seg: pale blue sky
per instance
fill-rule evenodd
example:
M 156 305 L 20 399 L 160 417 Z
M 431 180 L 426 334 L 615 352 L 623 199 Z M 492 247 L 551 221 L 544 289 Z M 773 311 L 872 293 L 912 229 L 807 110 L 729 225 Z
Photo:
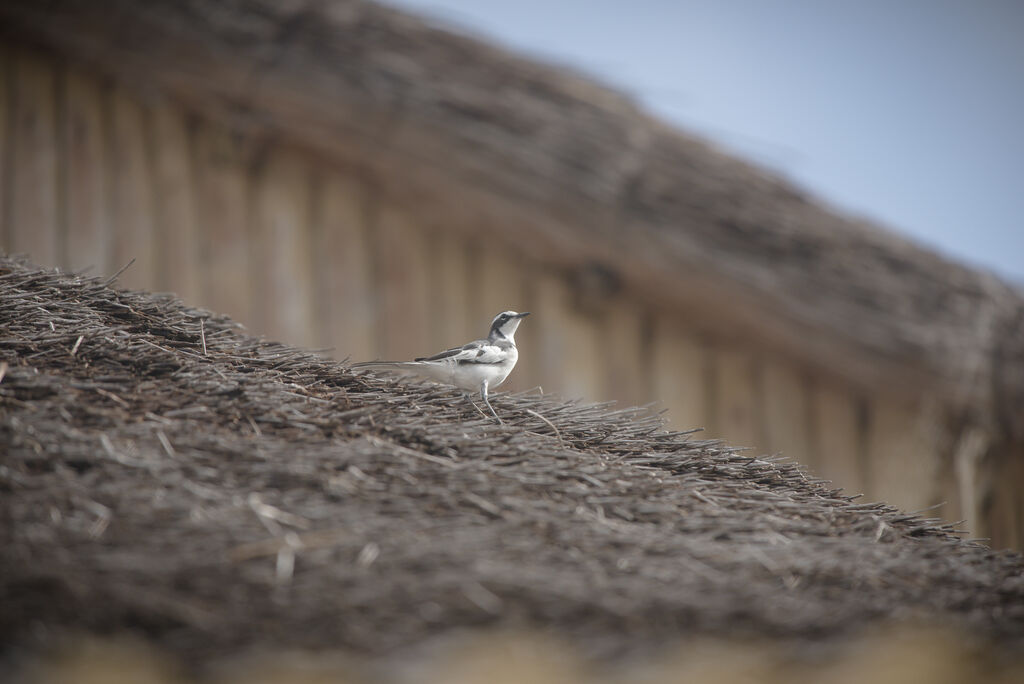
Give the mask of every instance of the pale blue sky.
M 627 92 L 649 110 L 756 163 L 773 168 L 844 213 L 865 216 L 961 260 L 993 270 L 1024 285 L 1024 0 L 704 0 L 565 1 L 517 0 L 388 0 L 389 2 L 549 62 L 567 65 Z

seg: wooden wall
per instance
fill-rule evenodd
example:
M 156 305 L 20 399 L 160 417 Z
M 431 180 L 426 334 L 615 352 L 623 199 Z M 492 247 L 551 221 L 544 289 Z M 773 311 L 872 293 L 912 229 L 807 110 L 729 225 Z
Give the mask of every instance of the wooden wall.
M 675 428 L 705 427 L 707 435 L 755 448 L 751 454 L 780 452 L 849 491 L 915 510 L 951 499 L 936 515 L 951 520 L 963 517 L 965 486 L 977 501 L 972 468 L 944 467 L 942 454 L 954 449 L 936 440 L 923 402 L 857 394 L 836 379 L 810 373 L 795 359 L 765 357 L 754 340 L 729 340 L 709 335 L 689 322 L 688 312 L 652 310 L 625 291 L 583 306 L 572 277 L 546 269 L 487 239 L 487 225 L 454 228 L 419 201 L 404 203 L 380 192 L 371 177 L 283 141 L 251 139 L 189 114 L 154 95 L 139 94 L 50 57 L 6 46 L 0 53 L 0 237 L 4 251 L 29 254 L 36 263 L 109 276 L 134 257 L 136 263 L 119 278 L 124 287 L 176 292 L 187 302 L 233 316 L 253 331 L 298 346 L 329 349 L 339 359 L 407 358 L 483 335 L 491 317 L 503 308 L 534 311 L 519 333 L 522 361 L 504 389 L 524 390 L 535 387 L 589 400 L 617 399 L 630 405 L 660 400 Z M 1021 545 L 1024 527 L 1019 504 L 1001 506 L 988 518 L 980 514 L 966 526 L 974 532 L 993 536 L 995 545 Z

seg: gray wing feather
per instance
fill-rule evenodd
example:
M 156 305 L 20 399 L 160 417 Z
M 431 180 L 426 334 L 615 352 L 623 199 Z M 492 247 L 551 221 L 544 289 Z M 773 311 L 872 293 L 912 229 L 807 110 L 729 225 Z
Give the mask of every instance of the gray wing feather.
M 438 361 L 450 358 L 458 354 L 462 351 L 459 347 L 453 349 L 449 349 L 434 355 L 427 357 L 419 357 L 413 360 L 417 362 L 421 362 Z
M 480 347 L 483 341 L 474 341 L 459 347 L 449 349 L 428 357 L 421 357 L 413 360 L 420 362 L 438 361 L 448 359 L 473 350 Z
M 503 362 L 506 353 L 501 348 L 490 343 L 486 340 L 478 340 L 456 348 L 449 349 L 429 357 L 423 357 L 416 359 L 417 362 L 452 361 L 462 364 L 490 364 Z
M 459 357 L 457 361 L 461 364 L 495 364 L 504 362 L 507 357 L 507 352 L 500 347 L 489 344 L 485 344 L 472 351 L 465 357 Z

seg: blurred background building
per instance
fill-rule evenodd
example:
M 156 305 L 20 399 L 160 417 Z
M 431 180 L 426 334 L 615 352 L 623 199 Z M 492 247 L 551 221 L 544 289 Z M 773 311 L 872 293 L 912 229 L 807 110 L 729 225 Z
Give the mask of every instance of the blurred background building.
M 660 401 L 675 429 L 705 427 L 707 435 L 796 460 L 848 491 L 916 510 L 946 502 L 936 513 L 1003 547 L 1024 545 L 1024 295 L 989 274 L 950 261 L 879 228 L 829 211 L 796 187 L 651 117 L 627 98 L 569 71 L 554 69 L 367 2 L 279 3 L 266 0 L 107 2 L 13 0 L 0 6 L 0 199 L 2 248 L 45 264 L 107 277 L 135 258 L 119 280 L 127 287 L 175 292 L 189 303 L 231 315 L 255 333 L 354 359 L 407 358 L 483 335 L 492 316 L 503 308 L 534 311 L 520 332 L 521 362 L 505 389 L 530 389 L 632 404 Z

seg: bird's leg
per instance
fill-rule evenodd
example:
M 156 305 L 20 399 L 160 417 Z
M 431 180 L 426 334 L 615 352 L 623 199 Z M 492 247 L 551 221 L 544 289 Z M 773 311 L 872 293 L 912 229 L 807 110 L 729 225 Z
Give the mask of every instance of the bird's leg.
M 486 418 L 487 414 L 483 411 L 475 401 L 471 392 L 465 392 L 464 395 L 466 399 L 474 408 L 480 415 Z
M 499 424 L 503 424 L 503 422 L 490 404 L 488 396 L 488 383 L 485 379 L 480 386 L 480 391 L 481 397 L 492 414 Z

